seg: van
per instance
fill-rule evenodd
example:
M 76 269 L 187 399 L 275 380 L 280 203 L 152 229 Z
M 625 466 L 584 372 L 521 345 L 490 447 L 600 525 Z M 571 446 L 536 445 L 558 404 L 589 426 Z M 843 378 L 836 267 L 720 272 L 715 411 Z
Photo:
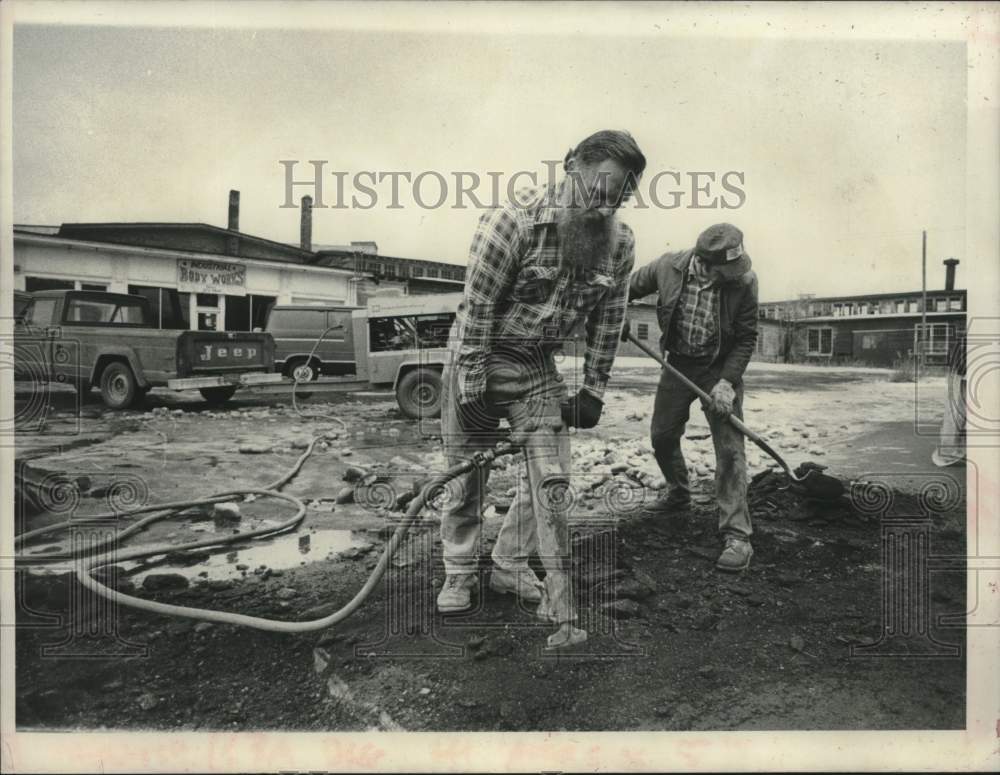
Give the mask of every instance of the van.
M 359 307 L 294 304 L 274 306 L 270 311 L 264 330 L 272 335 L 275 345 L 275 370 L 285 376 L 300 382 L 314 380 L 321 375 L 334 376 L 355 375 L 357 370 L 351 315 Z M 322 342 L 316 344 L 322 335 Z

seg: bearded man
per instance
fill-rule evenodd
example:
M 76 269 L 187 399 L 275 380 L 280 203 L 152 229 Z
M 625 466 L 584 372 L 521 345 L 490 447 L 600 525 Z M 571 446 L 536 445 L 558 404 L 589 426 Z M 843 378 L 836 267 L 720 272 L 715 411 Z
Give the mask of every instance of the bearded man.
M 564 163 L 565 177 L 557 184 L 519 190 L 509 203 L 483 214 L 472 242 L 463 298 L 450 339 L 450 358 L 443 375 L 442 431 L 447 462 L 453 466 L 496 444 L 500 418 L 507 418 L 512 436 L 525 450 L 527 477 L 503 522 L 492 555 L 491 589 L 539 605 L 536 615 L 559 626 L 548 645 L 557 648 L 586 639 L 586 633 L 572 625 L 577 619 L 567 568 L 569 553 L 566 513 L 559 505 L 568 481 L 570 458 L 568 427 L 593 428 L 600 418 L 605 390 L 624 321 L 628 280 L 634 261 L 634 239 L 631 229 L 615 217 L 616 210 L 631 194 L 645 167 L 645 158 L 628 132 L 605 130 L 588 137 L 567 154 Z M 442 613 L 469 609 L 473 590 L 479 590 L 477 569 L 484 495 L 490 471 L 487 464 L 451 483 L 453 495 L 442 509 L 441 531 L 446 577 L 436 603 Z M 586 338 L 582 388 L 571 399 L 553 358 L 567 340 Z M 528 564 L 528 558 L 537 550 L 546 572 L 543 584 Z

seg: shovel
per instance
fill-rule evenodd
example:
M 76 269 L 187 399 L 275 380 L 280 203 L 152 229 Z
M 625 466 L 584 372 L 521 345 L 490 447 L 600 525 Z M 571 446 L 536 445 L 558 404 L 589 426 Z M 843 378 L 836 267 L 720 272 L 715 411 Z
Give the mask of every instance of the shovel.
M 784 459 L 759 435 L 748 427 L 734 414 L 728 414 L 727 419 L 732 425 L 779 464 L 791 482 L 808 497 L 824 500 L 835 500 L 845 493 L 845 486 L 839 479 L 822 473 L 824 467 L 814 463 L 805 463 L 793 472 Z M 710 396 L 672 366 L 658 353 L 629 333 L 627 339 L 656 361 L 697 395 L 706 405 L 711 403 Z

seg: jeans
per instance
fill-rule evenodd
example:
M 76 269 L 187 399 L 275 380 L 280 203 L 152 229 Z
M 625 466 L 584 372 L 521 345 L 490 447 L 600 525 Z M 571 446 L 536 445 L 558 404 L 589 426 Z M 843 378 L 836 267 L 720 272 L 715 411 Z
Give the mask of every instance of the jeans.
M 651 439 L 655 457 L 672 495 L 682 497 L 691 494 L 686 463 L 681 448 L 681 442 L 690 413 L 691 403 L 697 398 L 696 394 L 664 368 L 658 385 L 651 424 Z M 743 436 L 728 420 L 706 411 L 716 455 L 715 487 L 719 511 L 719 531 L 724 534 L 747 538 L 752 534 L 747 498 L 747 467 Z M 719 377 L 711 365 L 702 365 L 679 358 L 671 358 L 669 362 L 705 392 L 710 393 Z M 742 420 L 743 384 L 735 385 L 734 414 Z
M 568 514 L 560 506 L 565 500 L 570 461 L 569 436 L 561 420 L 560 404 L 566 399 L 566 387 L 549 353 L 500 353 L 489 358 L 485 396 L 509 422 L 512 438 L 523 444 L 528 475 L 519 483 L 518 496 L 506 514 L 491 557 L 498 567 L 516 572 L 528 570 L 528 556 L 537 551 L 546 570 L 545 591 L 557 624 L 576 619 L 568 573 L 569 553 Z M 488 465 L 452 480 L 441 517 L 441 534 L 446 574 L 473 573 L 478 563 L 483 503 L 490 471 Z M 457 371 L 449 362 L 443 373 L 442 433 L 446 460 L 450 467 L 470 458 L 476 452 L 495 446 L 499 434 L 469 434 L 460 427 L 456 405 Z

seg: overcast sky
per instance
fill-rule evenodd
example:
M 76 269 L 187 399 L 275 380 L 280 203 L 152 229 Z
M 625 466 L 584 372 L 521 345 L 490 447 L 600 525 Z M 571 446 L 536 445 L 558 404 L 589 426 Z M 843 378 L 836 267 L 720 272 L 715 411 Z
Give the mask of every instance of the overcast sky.
M 228 190 L 241 190 L 241 230 L 280 241 L 298 242 L 298 209 L 281 209 L 285 196 L 283 160 L 299 160 L 297 178 L 312 175 L 307 160 L 326 160 L 325 201 L 336 203 L 334 171 L 346 171 L 345 194 L 352 197 L 351 177 L 361 171 L 501 173 L 503 184 L 515 171 L 544 171 L 544 160 L 561 159 L 569 147 L 597 128 L 631 130 L 648 158 L 646 182 L 659 172 L 675 170 L 683 185 L 661 176 L 657 192 L 663 205 L 680 196 L 678 208 L 629 208 L 621 214 L 636 230 L 638 265 L 693 243 L 702 227 L 724 220 L 742 227 L 760 279 L 762 301 L 803 293 L 822 295 L 920 289 L 921 228 L 929 231 L 929 288 L 942 287 L 944 257 L 964 258 L 966 73 L 965 45 L 938 41 L 670 39 L 665 37 L 519 36 L 351 31 L 239 30 L 17 26 L 13 37 L 14 213 L 15 223 L 189 221 L 225 226 Z M 388 181 L 384 181 L 375 207 L 316 210 L 313 242 L 325 244 L 374 239 L 384 254 L 464 263 L 478 213 L 475 209 L 420 208 L 405 182 L 394 210 Z M 736 209 L 693 209 L 689 172 L 742 173 L 745 202 Z M 715 183 L 703 199 L 738 200 Z M 422 190 L 426 204 L 438 198 L 438 185 L 428 178 Z M 477 193 L 488 201 L 490 188 L 485 181 Z

